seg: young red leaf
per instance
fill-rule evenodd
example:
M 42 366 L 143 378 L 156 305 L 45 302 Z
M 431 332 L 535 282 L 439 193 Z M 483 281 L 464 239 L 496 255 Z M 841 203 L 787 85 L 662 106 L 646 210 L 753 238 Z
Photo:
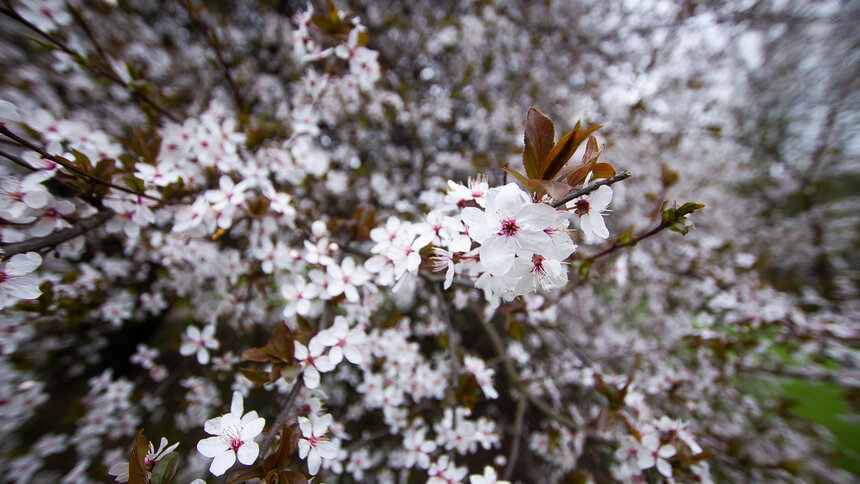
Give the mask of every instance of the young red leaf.
M 610 164 L 606 163 L 597 163 L 591 167 L 593 175 L 592 179 L 597 179 L 610 178 L 616 175 L 616 170 Z
M 538 183 L 546 193 L 548 193 L 553 199 L 557 200 L 561 198 L 573 189 L 573 187 L 565 183 L 546 180 L 530 180 Z
M 236 484 L 250 480 L 263 478 L 265 474 L 259 464 L 254 464 L 253 466 L 247 467 L 241 467 L 228 474 L 226 480 L 228 484 Z
M 577 122 L 573 130 L 565 135 L 552 149 L 548 156 L 545 169 L 538 178 L 545 179 L 553 179 L 558 174 L 573 155 L 581 143 L 593 132 L 600 128 L 602 125 L 593 125 L 581 130 L 581 122 Z
M 590 165 L 596 163 L 597 160 L 601 153 L 601 151 L 598 145 L 596 137 L 590 136 L 586 144 L 586 148 L 582 158 L 582 165 Z
M 552 121 L 535 108 L 530 108 L 527 114 L 524 136 L 524 164 L 528 178 L 540 178 L 540 174 L 543 170 L 543 165 L 547 156 L 550 152 L 552 148 L 554 140 L 554 126 Z

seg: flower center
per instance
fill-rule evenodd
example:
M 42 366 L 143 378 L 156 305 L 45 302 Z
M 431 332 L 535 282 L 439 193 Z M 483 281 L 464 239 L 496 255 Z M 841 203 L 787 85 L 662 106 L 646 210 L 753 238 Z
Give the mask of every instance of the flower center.
M 235 427 L 229 427 L 224 429 L 221 437 L 224 442 L 229 448 L 235 452 L 244 444 L 240 437 L 240 433 L 239 428 Z
M 532 256 L 533 270 L 536 274 L 542 274 L 545 272 L 542 264 L 545 259 L 544 257 L 538 254 L 535 254 Z
M 0 284 L 7 280 L 8 276 L 7 275 L 4 271 L 0 271 Z
M 589 212 L 590 208 L 590 202 L 586 199 L 580 199 L 575 202 L 574 206 L 575 210 L 575 214 L 579 215 L 583 215 Z
M 501 229 L 497 235 L 502 236 L 510 237 L 516 235 L 519 229 L 517 224 L 516 219 L 509 219 L 501 222 Z

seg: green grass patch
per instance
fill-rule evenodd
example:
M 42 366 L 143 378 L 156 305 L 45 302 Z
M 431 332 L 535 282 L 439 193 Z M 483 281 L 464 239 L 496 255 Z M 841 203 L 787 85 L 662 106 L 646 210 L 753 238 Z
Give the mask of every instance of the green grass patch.
M 847 396 L 841 388 L 831 383 L 822 383 L 791 379 L 784 379 L 781 386 L 786 396 L 795 401 L 797 405 L 792 409 L 800 416 L 825 427 L 833 434 L 835 440 L 834 444 L 835 452 L 832 459 L 833 464 L 860 477 L 860 416 L 850 411 L 847 402 Z

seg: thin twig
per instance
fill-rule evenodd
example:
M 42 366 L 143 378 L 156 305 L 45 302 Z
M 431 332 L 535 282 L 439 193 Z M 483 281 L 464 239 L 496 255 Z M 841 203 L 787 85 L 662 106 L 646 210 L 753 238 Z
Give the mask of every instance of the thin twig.
M 596 254 L 589 257 L 586 259 L 594 260 L 622 248 L 635 245 L 639 242 L 660 232 L 672 225 L 670 221 L 661 222 L 661 223 L 649 231 L 640 235 L 631 236 L 627 242 L 621 243 L 616 242 L 608 248 L 601 251 Z
M 552 203 L 551 206 L 555 208 L 561 207 L 566 203 L 581 196 L 591 193 L 603 185 L 611 185 L 628 178 L 631 176 L 631 171 L 626 170 L 610 178 L 598 181 L 586 187 L 569 193 L 560 199 Z
M 106 209 L 105 210 L 87 218 L 81 220 L 72 227 L 60 230 L 46 236 L 33 238 L 18 242 L 2 245 L 0 246 L 3 250 L 2 257 L 7 258 L 17 254 L 42 250 L 42 249 L 55 247 L 60 244 L 83 234 L 103 224 L 115 214 L 111 211 Z
M 189 0 L 181 0 L 180 2 L 189 14 L 192 22 L 202 33 L 211 47 L 215 51 L 216 57 L 222 69 L 232 92 L 235 101 L 240 112 L 244 112 L 245 108 L 245 103 L 240 91 L 232 75 L 232 71 L 224 58 L 216 40 L 210 31 L 202 21 L 195 10 L 191 5 Z
M 584 352 L 572 339 L 558 328 L 554 326 L 545 325 L 544 327 L 548 327 L 556 333 L 562 340 L 576 355 L 583 363 L 591 367 L 594 367 L 594 361 L 587 355 Z
M 491 342 L 499 356 L 503 358 L 503 367 L 508 377 L 523 397 L 527 398 L 529 402 L 533 405 L 546 416 L 559 422 L 574 431 L 578 431 L 579 427 L 572 419 L 559 413 L 555 410 L 543 400 L 530 393 L 518 373 L 506 351 L 502 338 L 492 326 L 491 322 L 482 318 L 482 326 L 490 338 Z
M 125 81 L 109 68 L 106 69 L 87 61 L 86 65 L 96 75 L 106 78 L 119 85 L 129 90 L 132 96 L 139 101 L 148 104 L 159 113 L 176 123 L 180 123 L 179 119 L 165 108 L 151 98 L 147 95 Z M 19 15 L 19 14 L 10 8 L 4 8 L 0 7 L 0 13 L 7 16 L 24 25 L 35 32 L 61 50 L 76 59 L 86 59 L 81 53 L 74 51 L 57 38 L 39 28 Z
M 292 388 L 278 415 L 267 436 L 260 446 L 260 457 L 265 458 L 268 450 L 275 438 L 290 416 L 291 407 L 294 401 L 303 385 L 302 380 L 297 376 Z
M 0 133 L 16 142 L 20 145 L 29 149 L 39 154 L 44 158 L 54 162 L 92 182 L 107 186 L 114 189 L 158 202 L 167 204 L 176 203 L 173 201 L 169 201 L 114 184 L 92 175 L 72 164 L 66 160 L 57 156 L 51 154 L 41 147 L 17 135 L 10 131 L 4 126 L 0 126 Z
M 448 309 L 449 305 L 445 304 L 444 296 L 438 284 L 429 283 L 435 291 L 442 309 L 443 317 L 445 320 L 447 331 L 448 346 L 449 358 L 451 362 L 451 384 L 456 392 L 459 388 L 459 376 L 460 372 L 459 361 L 454 346 L 454 330 L 450 314 Z M 454 422 L 456 426 L 456 418 Z
M 527 398 L 522 394 L 517 403 L 514 427 L 514 432 L 511 449 L 507 461 L 503 476 L 503 480 L 510 481 L 518 459 L 520 445 L 520 441 L 522 436 L 524 417 L 528 404 Z

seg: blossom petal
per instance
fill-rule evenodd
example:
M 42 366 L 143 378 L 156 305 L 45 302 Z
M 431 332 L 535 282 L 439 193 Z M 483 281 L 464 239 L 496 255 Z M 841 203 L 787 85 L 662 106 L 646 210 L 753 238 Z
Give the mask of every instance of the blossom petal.
M 221 476 L 236 462 L 236 455 L 234 451 L 228 449 L 228 450 L 216 456 L 210 466 L 210 472 L 216 476 Z
M 328 372 L 333 370 L 336 366 L 328 356 L 325 355 L 315 358 L 314 365 L 319 372 Z
M 198 442 L 197 447 L 198 452 L 204 456 L 211 458 L 219 455 L 229 448 L 220 437 L 212 437 L 203 439 Z
M 311 390 L 315 389 L 319 386 L 320 382 L 320 375 L 316 368 L 312 366 L 308 366 L 304 368 L 303 376 L 304 382 L 306 387 Z
M 585 215 L 584 217 L 589 219 L 591 224 L 593 233 L 597 236 L 603 239 L 607 239 L 609 236 L 609 232 L 605 224 L 603 217 L 598 213 L 594 212 Z
M 300 439 L 297 444 L 298 446 L 299 456 L 302 460 L 306 458 L 310 449 L 310 445 L 308 441 L 304 439 Z
M 265 425 L 265 419 L 261 418 L 258 418 L 246 424 L 244 424 L 240 433 L 240 439 L 246 443 L 250 442 L 259 435 L 262 431 Z
M 480 248 L 480 259 L 481 263 L 488 271 L 494 275 L 501 276 L 507 273 L 513 265 L 515 253 L 515 245 L 507 242 L 505 238 L 501 237 L 492 237 Z
M 318 472 L 321 464 L 321 458 L 317 450 L 313 448 L 309 453 L 307 457 L 308 473 L 315 476 Z
M 316 448 L 319 454 L 322 458 L 329 459 L 333 459 L 337 456 L 338 452 L 338 447 L 334 442 L 330 441 L 323 441 L 318 443 Z
M 4 286 L 5 290 L 14 297 L 21 299 L 34 299 L 38 297 L 42 294 L 35 280 L 28 276 L 26 277 L 16 277 L 8 281 Z
M 42 261 L 42 257 L 37 252 L 30 252 L 28 253 L 15 255 L 9 259 L 5 266 L 4 271 L 8 276 L 18 276 L 30 273 L 41 265 Z
M 245 441 L 239 448 L 237 451 L 237 454 L 239 462 L 245 465 L 252 465 L 257 458 L 259 454 L 259 447 L 257 443 L 252 441 Z
M 243 413 L 243 397 L 240 391 L 234 391 L 232 396 L 231 407 L 231 411 L 230 413 L 240 417 Z
M 611 201 L 613 194 L 612 188 L 606 185 L 600 187 L 591 195 L 589 200 L 592 210 L 599 211 L 604 210 L 608 206 Z

